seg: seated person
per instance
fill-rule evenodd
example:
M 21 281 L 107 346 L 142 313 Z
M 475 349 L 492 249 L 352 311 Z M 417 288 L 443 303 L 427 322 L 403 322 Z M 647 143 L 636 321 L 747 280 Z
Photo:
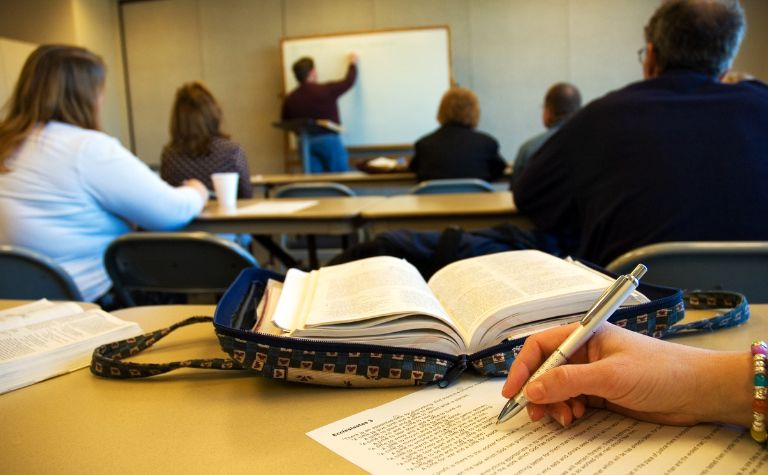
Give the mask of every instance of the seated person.
M 544 144 L 512 186 L 516 206 L 543 232 L 576 238 L 574 247 L 566 251 L 603 266 L 633 248 L 664 241 L 719 240 L 768 240 L 768 196 L 765 185 L 768 181 L 768 140 L 764 131 L 768 129 L 768 86 L 755 80 L 723 85 L 720 81 L 734 59 L 745 30 L 745 15 L 737 2 L 692 0 L 663 2 L 645 26 L 646 45 L 642 63 L 645 80 L 628 85 L 588 104 Z
M 189 180 L 176 187 L 168 185 L 115 139 L 100 131 L 99 119 L 104 89 L 105 67 L 100 57 L 83 48 L 63 45 L 43 45 L 36 49 L 25 62 L 12 96 L 8 115 L 0 124 L 0 241 L 34 250 L 53 259 L 69 273 L 85 299 L 109 307 L 111 282 L 103 264 L 104 251 L 114 238 L 132 230 L 134 225 L 150 230 L 171 230 L 183 227 L 201 211 L 208 198 L 208 191 L 199 180 Z
M 394 255 L 435 263 L 434 254 L 442 255 L 441 265 L 484 252 L 497 252 L 507 249 L 534 248 L 560 255 L 568 254 L 602 265 L 639 246 L 666 241 L 768 240 L 768 195 L 765 185 L 768 181 L 768 138 L 768 86 L 755 80 L 723 85 L 720 80 L 735 56 L 746 26 L 743 11 L 738 3 L 700 0 L 673 0 L 662 3 L 646 26 L 646 43 L 643 67 L 645 79 L 608 94 L 584 107 L 542 146 L 512 186 L 515 205 L 538 228 L 533 232 L 506 225 L 448 240 L 436 232 L 388 231 L 377 236 L 373 241 L 353 246 L 330 262 L 335 264 L 375 255 Z M 450 252 L 434 252 L 443 242 L 451 243 Z
M 417 175 L 419 181 L 438 179 L 465 178 L 477 178 L 488 181 L 493 181 L 501 177 L 507 164 L 499 154 L 499 143 L 492 137 L 475 129 L 479 121 L 480 113 L 479 103 L 476 95 L 467 88 L 453 87 L 443 95 L 436 118 L 441 125 L 436 131 L 416 141 L 414 155 L 408 167 Z
M 165 147 L 162 154 L 160 172 L 161 177 L 175 187 L 186 179 L 195 178 L 203 182 L 209 190 L 213 190 L 211 173 L 234 172 L 239 173 L 238 186 L 238 198 L 251 198 L 253 194 L 248 165 L 244 151 L 240 145 L 230 140 L 228 136 L 221 131 L 222 112 L 220 107 L 211 93 L 204 85 L 198 82 L 186 83 L 178 89 L 172 111 L 170 126 L 171 140 Z
M 557 83 L 549 88 L 545 96 L 542 114 L 542 122 L 547 130 L 529 139 L 520 146 L 513 165 L 512 181 L 519 177 L 531 158 L 552 135 L 558 131 L 562 124 L 577 112 L 581 106 L 581 98 L 579 90 L 573 85 L 566 83 Z

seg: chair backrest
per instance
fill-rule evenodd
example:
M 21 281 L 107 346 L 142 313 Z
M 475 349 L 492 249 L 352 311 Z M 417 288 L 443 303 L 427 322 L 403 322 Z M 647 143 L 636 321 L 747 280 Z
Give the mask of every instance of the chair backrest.
M 113 241 L 106 250 L 104 258 L 107 271 L 113 282 L 115 292 L 125 305 L 132 306 L 137 304 L 131 292 L 146 292 L 196 294 L 222 294 L 243 269 L 259 265 L 254 257 L 236 244 L 217 236 L 201 232 L 162 233 L 158 232 L 127 233 Z
M 673 242 L 661 243 L 644 246 L 626 253 L 608 264 L 607 269 L 621 274 L 629 271 L 638 263 L 644 263 L 649 269 L 643 280 L 647 282 L 693 290 L 709 290 L 718 289 L 735 291 L 745 294 L 751 303 L 768 302 L 768 287 L 765 283 L 768 279 L 768 242 L 759 241 L 709 242 Z
M 437 194 L 466 193 L 491 192 L 495 191 L 491 184 L 483 180 L 474 178 L 463 178 L 461 179 L 440 179 L 423 181 L 418 184 L 409 190 L 409 194 Z
M 48 257 L 31 250 L 11 245 L 0 245 L 0 298 L 9 299 L 36 299 L 45 298 L 53 300 L 68 300 L 83 301 L 82 296 L 70 275 L 54 261 Z
M 322 197 L 345 196 L 355 196 L 355 192 L 347 186 L 342 184 L 330 182 L 310 182 L 306 183 L 289 184 L 278 188 L 274 191 L 274 197 Z

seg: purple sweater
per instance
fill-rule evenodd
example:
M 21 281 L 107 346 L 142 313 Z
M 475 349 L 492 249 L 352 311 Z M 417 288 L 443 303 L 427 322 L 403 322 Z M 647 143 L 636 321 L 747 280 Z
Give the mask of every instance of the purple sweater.
M 284 100 L 282 111 L 282 120 L 301 119 L 328 119 L 340 125 L 340 121 L 337 100 L 344 93 L 351 88 L 355 81 L 357 74 L 357 67 L 350 63 L 345 78 L 339 81 L 323 83 L 303 83 L 291 92 Z

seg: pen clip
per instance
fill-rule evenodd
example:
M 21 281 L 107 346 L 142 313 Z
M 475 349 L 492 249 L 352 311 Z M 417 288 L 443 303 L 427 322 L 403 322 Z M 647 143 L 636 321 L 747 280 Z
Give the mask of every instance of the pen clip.
M 581 319 L 580 324 L 585 325 L 591 321 L 594 316 L 600 314 L 599 309 L 608 302 L 609 302 L 616 293 L 621 291 L 622 287 L 627 283 L 631 283 L 633 291 L 639 284 L 639 279 L 646 273 L 647 269 L 644 265 L 638 264 L 630 274 L 619 276 L 612 285 L 608 287 L 589 310 L 585 316 Z

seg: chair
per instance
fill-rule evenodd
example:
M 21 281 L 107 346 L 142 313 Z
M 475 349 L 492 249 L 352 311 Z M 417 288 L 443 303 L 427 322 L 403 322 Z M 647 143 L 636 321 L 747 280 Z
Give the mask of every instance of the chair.
M 11 245 L 0 245 L 0 298 L 7 299 L 27 299 L 31 300 L 45 298 L 53 300 L 66 300 L 83 301 L 82 296 L 70 275 L 51 258 L 25 248 Z
M 608 264 L 607 269 L 617 273 L 624 273 L 631 270 L 637 263 L 644 263 L 649 269 L 643 281 L 692 290 L 710 290 L 717 289 L 737 291 L 746 295 L 751 303 L 768 302 L 768 287 L 765 283 L 768 279 L 768 241 L 702 242 L 670 242 L 647 245 L 628 252 Z
M 355 196 L 355 192 L 347 186 L 342 184 L 330 182 L 309 182 L 307 183 L 300 183 L 285 185 L 277 188 L 274 192 L 274 197 L 317 197 L 350 196 Z
M 113 282 L 115 292 L 125 306 L 133 306 L 149 302 L 141 302 L 139 295 L 143 296 L 147 293 L 172 294 L 184 294 L 188 296 L 198 296 L 202 294 L 221 295 L 243 269 L 259 265 L 254 257 L 236 244 L 217 236 L 202 232 L 140 232 L 126 234 L 113 241 L 104 252 L 105 267 Z
M 345 235 L 341 236 L 325 235 L 307 235 L 305 244 L 298 236 L 291 239 L 284 235 L 281 240 L 283 247 L 290 251 L 301 251 L 305 249 L 308 255 L 310 267 L 314 269 L 319 267 L 318 248 L 328 253 L 335 255 L 348 247 L 349 243 L 349 236 Z M 355 192 L 346 185 L 329 182 L 310 182 L 285 185 L 274 190 L 274 197 L 279 198 L 339 197 L 355 196 Z
M 464 178 L 462 179 L 447 179 L 427 180 L 421 182 L 409 190 L 408 194 L 437 194 L 466 193 L 491 192 L 495 191 L 491 184 L 483 180 L 474 178 Z

